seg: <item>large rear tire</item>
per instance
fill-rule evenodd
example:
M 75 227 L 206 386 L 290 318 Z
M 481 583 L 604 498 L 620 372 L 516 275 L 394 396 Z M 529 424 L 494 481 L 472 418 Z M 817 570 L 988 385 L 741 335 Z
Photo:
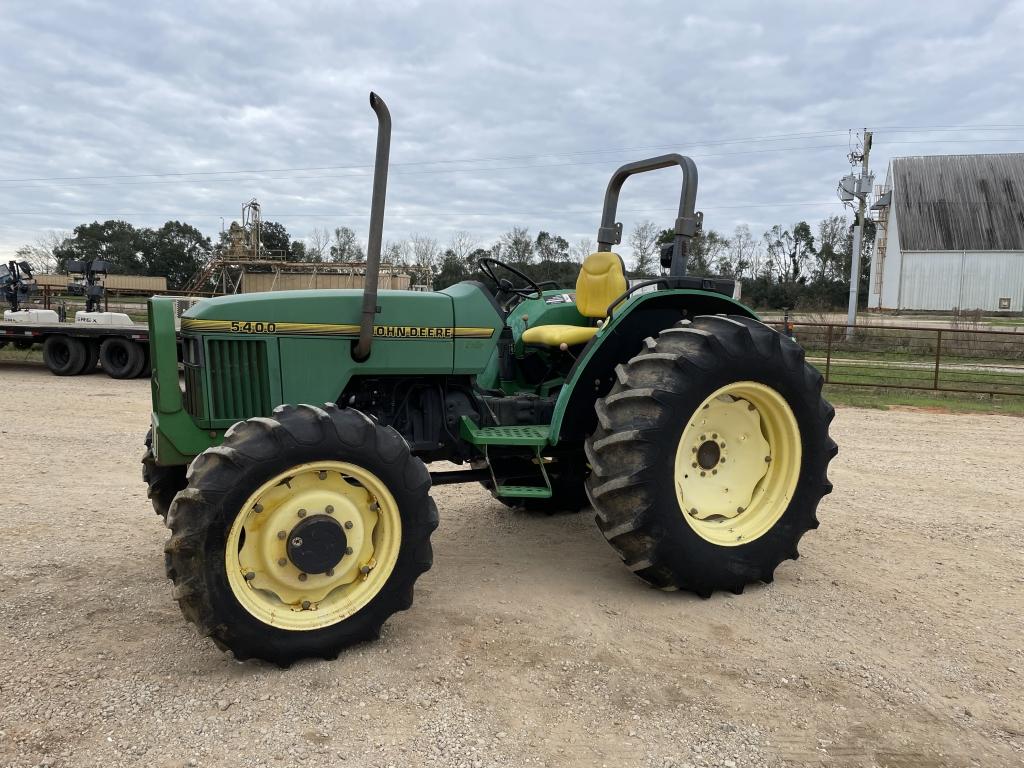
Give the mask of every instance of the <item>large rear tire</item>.
M 188 470 L 188 487 L 176 496 L 166 520 L 172 534 L 165 547 L 167 572 L 175 587 L 175 596 L 185 617 L 238 659 L 260 658 L 284 667 L 305 657 L 334 658 L 344 647 L 378 637 L 384 622 L 394 613 L 412 606 L 414 581 L 433 564 L 429 536 L 438 524 L 437 510 L 429 494 L 430 476 L 423 462 L 412 455 L 405 440 L 393 429 L 377 424 L 358 411 L 334 406 L 282 405 L 270 416 L 241 421 L 226 432 L 223 444 L 198 455 Z
M 597 402 L 598 427 L 585 445 L 593 470 L 587 485 L 601 531 L 627 564 L 641 578 L 658 588 L 690 590 L 706 598 L 716 589 L 740 593 L 749 582 L 770 582 L 782 560 L 798 558 L 798 542 L 806 531 L 817 527 L 816 509 L 821 498 L 833 489 L 825 473 L 837 450 L 827 431 L 835 410 L 821 396 L 822 377 L 805 359 L 799 345 L 759 322 L 744 317 L 701 316 L 671 328 L 648 340 L 638 355 L 616 369 L 617 381 L 607 396 Z

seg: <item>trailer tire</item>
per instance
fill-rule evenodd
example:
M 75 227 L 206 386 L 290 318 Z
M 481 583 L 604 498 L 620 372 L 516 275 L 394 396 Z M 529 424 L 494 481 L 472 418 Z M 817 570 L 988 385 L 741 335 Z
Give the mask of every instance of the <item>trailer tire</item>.
M 100 347 L 99 343 L 93 340 L 83 342 L 86 348 L 86 358 L 83 362 L 82 368 L 76 375 L 90 374 L 95 372 L 99 358 L 99 351 Z
M 122 337 L 113 336 L 104 339 L 100 347 L 99 355 L 100 363 L 107 374 L 116 379 L 130 379 L 138 376 L 145 364 L 145 356 L 143 348 L 138 343 Z
M 43 347 L 44 362 L 53 374 L 59 376 L 67 376 L 76 375 L 83 369 L 88 357 L 88 351 L 85 345 L 81 340 L 64 335 L 52 335 L 46 337 Z

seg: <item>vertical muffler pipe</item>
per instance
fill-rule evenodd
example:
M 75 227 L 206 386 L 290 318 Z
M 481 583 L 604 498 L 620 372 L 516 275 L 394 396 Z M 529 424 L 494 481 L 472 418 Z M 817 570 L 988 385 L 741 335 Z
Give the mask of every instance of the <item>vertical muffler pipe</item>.
M 371 107 L 378 117 L 378 130 L 366 261 L 364 289 L 358 341 L 353 351 L 353 358 L 361 362 L 369 357 L 372 341 L 374 320 L 377 308 L 378 283 L 382 242 L 382 234 L 389 159 L 391 128 L 391 118 L 387 106 L 377 94 L 371 92 L 369 98 Z

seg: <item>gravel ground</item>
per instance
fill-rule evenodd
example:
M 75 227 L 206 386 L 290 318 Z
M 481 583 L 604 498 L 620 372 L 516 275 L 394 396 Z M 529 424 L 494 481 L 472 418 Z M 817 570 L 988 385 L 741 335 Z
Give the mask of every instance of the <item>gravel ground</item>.
M 305 662 L 285 671 L 259 664 L 238 664 L 195 633 L 180 617 L 162 570 L 164 529 L 147 502 L 137 463 L 148 418 L 148 383 L 115 381 L 99 376 L 58 379 L 35 365 L 5 364 L 0 371 L 0 459 L 5 479 L 0 497 L 0 764 L 12 766 L 546 766 L 997 766 L 1024 765 L 1024 533 L 1024 421 L 1011 417 L 841 409 L 832 430 L 842 449 L 831 473 L 836 489 L 821 509 L 822 528 L 804 538 L 802 560 L 781 566 L 774 584 L 708 600 L 653 591 L 630 575 L 600 536 L 589 515 L 538 517 L 509 511 L 475 486 L 436 489 L 442 523 L 435 536 L 435 567 L 420 580 L 413 609 L 390 620 L 380 641 L 345 653 L 335 662 Z

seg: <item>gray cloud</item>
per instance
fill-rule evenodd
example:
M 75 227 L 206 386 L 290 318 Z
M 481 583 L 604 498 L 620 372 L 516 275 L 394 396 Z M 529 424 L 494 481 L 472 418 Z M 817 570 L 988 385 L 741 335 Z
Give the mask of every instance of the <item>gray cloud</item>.
M 443 241 L 460 228 L 487 242 L 514 224 L 555 231 L 573 240 L 594 235 L 605 180 L 619 163 L 678 147 L 696 157 L 702 178 L 698 200 L 709 226 L 726 231 L 746 221 L 756 234 L 769 226 L 841 212 L 834 200 L 835 180 L 846 171 L 847 128 L 877 128 L 873 165 L 880 173 L 893 155 L 1022 150 L 1024 127 L 1002 131 L 896 132 L 885 127 L 1024 125 L 1019 31 L 1024 27 L 1022 3 L 927 3 L 721 3 L 706 7 L 675 2 L 586 3 L 544 2 L 259 3 L 182 3 L 150 8 L 132 2 L 4 3 L 0 15 L 0 177 L 6 179 L 245 170 L 235 175 L 0 183 L 0 257 L 43 232 L 116 215 L 143 226 L 184 218 L 211 235 L 252 196 L 260 197 L 266 217 L 283 222 L 295 238 L 316 227 L 346 224 L 365 233 L 375 124 L 365 98 L 371 87 L 387 99 L 395 120 L 386 238 L 425 232 Z M 669 172 L 629 183 L 622 200 L 624 223 L 647 217 L 669 225 L 677 180 Z M 808 134 L 781 141 L 723 143 L 737 138 Z M 364 166 L 268 174 L 255 169 Z

